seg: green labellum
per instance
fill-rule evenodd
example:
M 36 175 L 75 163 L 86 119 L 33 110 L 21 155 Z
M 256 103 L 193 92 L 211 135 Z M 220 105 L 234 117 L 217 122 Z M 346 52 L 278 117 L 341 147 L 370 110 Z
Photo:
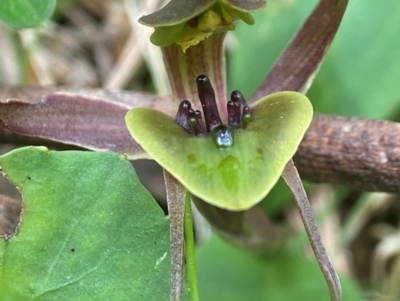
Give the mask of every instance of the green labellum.
M 191 136 L 175 123 L 174 119 L 158 111 L 144 108 L 137 108 L 129 111 L 126 117 L 126 122 L 129 130 L 134 139 L 164 168 L 175 177 L 193 194 L 211 204 L 224 209 L 235 211 L 245 210 L 260 202 L 277 182 L 287 162 L 291 159 L 312 119 L 312 106 L 306 96 L 296 92 L 278 92 L 262 98 L 253 106 L 251 118 L 245 129 L 239 129 L 233 130 L 233 145 L 229 147 L 218 147 L 212 135 Z

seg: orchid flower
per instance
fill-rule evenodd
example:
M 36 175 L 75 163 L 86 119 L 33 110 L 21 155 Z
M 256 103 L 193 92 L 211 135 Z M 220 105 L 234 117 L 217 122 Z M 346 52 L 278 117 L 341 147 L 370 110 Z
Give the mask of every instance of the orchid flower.
M 259 237 L 258 226 L 251 223 L 253 217 L 260 214 L 256 206 L 268 193 L 282 175 L 296 199 L 302 219 L 316 257 L 329 287 L 332 301 L 341 301 L 341 291 L 339 279 L 327 255 L 314 221 L 312 210 L 292 159 L 312 119 L 312 106 L 305 94 L 339 26 L 347 5 L 348 0 L 321 0 L 254 94 L 246 101 L 240 91 L 234 91 L 227 97 L 225 77 L 224 39 L 228 30 L 234 30 L 236 21 L 241 20 L 250 25 L 254 23 L 251 13 L 266 6 L 264 0 L 172 0 L 162 9 L 139 20 L 143 25 L 155 27 L 150 42 L 161 47 L 166 71 L 171 85 L 172 98 L 143 95 L 128 99 L 122 94 L 89 94 L 84 91 L 47 93 L 35 104 L 12 100 L 0 104 L 0 119 L 13 133 L 53 140 L 94 150 L 110 150 L 126 154 L 129 159 L 153 159 L 164 168 L 171 225 L 172 270 L 171 275 L 171 300 L 179 300 L 182 286 L 183 238 L 183 220 L 187 191 L 197 207 L 218 233 L 229 240 L 253 251 L 262 252 L 266 237 Z M 57 131 L 46 129 L 40 119 L 57 115 L 60 127 Z M 97 128 L 95 133 L 75 135 L 77 128 Z M 33 111 L 37 120 L 26 121 Z M 96 119 L 84 117 L 96 111 Z M 114 127 L 97 127 L 106 122 Z

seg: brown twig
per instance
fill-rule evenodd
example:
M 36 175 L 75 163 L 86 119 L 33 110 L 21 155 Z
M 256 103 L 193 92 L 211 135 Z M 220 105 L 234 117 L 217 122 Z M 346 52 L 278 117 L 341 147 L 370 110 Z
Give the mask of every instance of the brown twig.
M 394 122 L 326 115 L 316 115 L 295 156 L 294 160 L 302 178 L 313 182 L 339 184 L 366 191 L 400 192 L 400 124 Z
M 0 194 L 0 238 L 4 237 L 6 241 L 11 237 L 16 234 L 17 230 L 20 220 L 20 215 L 22 208 L 22 203 L 16 199 L 9 196 Z

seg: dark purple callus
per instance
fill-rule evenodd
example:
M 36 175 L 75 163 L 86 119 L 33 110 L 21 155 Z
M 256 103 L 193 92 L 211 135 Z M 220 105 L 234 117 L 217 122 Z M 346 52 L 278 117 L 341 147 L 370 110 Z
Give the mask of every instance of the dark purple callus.
M 199 75 L 196 80 L 198 91 L 199 98 L 201 102 L 206 125 L 207 132 L 210 132 L 214 127 L 222 125 L 222 122 L 219 113 L 215 97 L 215 94 L 209 79 L 204 75 Z
M 243 115 L 241 125 L 241 127 L 245 129 L 247 125 L 251 120 L 251 115 L 250 108 L 247 106 L 246 105 L 243 109 Z
M 191 134 L 195 133 L 193 132 L 188 118 L 189 116 L 189 111 L 192 110 L 191 107 L 191 103 L 187 100 L 183 100 L 180 104 L 175 119 L 176 123 L 181 126 L 184 130 L 190 134 Z
M 190 108 L 188 115 L 188 119 L 191 129 L 195 136 L 197 136 L 205 132 L 203 128 L 203 125 L 201 117 L 201 112 L 197 110 L 195 111 L 191 109 Z
M 240 116 L 238 116 L 238 104 L 237 104 L 232 101 L 228 101 L 227 105 L 228 119 L 228 124 L 232 126 L 234 128 L 238 127 L 237 126 L 240 122 Z
M 233 128 L 239 128 L 241 123 L 243 114 L 243 110 L 246 105 L 246 103 L 242 94 L 242 93 L 236 90 L 231 93 L 231 101 L 229 101 L 227 105 L 228 117 L 228 124 Z
M 233 133 L 233 129 L 246 128 L 247 124 L 251 121 L 251 114 L 250 109 L 246 104 L 245 100 L 241 92 L 237 91 L 233 91 L 231 95 L 231 100 L 227 103 L 228 121 L 228 125 L 223 125 L 219 113 L 215 97 L 215 94 L 209 79 L 204 74 L 197 77 L 198 96 L 201 102 L 206 126 L 204 127 L 200 111 L 194 111 L 191 107 L 191 103 L 187 100 L 182 101 L 179 107 L 175 120 L 187 133 L 197 136 L 203 134 L 210 133 L 214 142 L 218 147 L 225 148 L 233 146 L 234 138 Z

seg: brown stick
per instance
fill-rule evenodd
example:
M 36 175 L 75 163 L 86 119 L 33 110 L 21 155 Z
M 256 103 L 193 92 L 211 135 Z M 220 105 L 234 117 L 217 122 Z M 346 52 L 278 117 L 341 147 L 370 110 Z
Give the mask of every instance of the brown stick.
M 294 160 L 302 178 L 314 182 L 320 183 L 324 182 L 328 183 L 339 184 L 366 191 L 400 192 L 400 124 L 394 122 L 326 115 L 316 115 L 295 156 Z

